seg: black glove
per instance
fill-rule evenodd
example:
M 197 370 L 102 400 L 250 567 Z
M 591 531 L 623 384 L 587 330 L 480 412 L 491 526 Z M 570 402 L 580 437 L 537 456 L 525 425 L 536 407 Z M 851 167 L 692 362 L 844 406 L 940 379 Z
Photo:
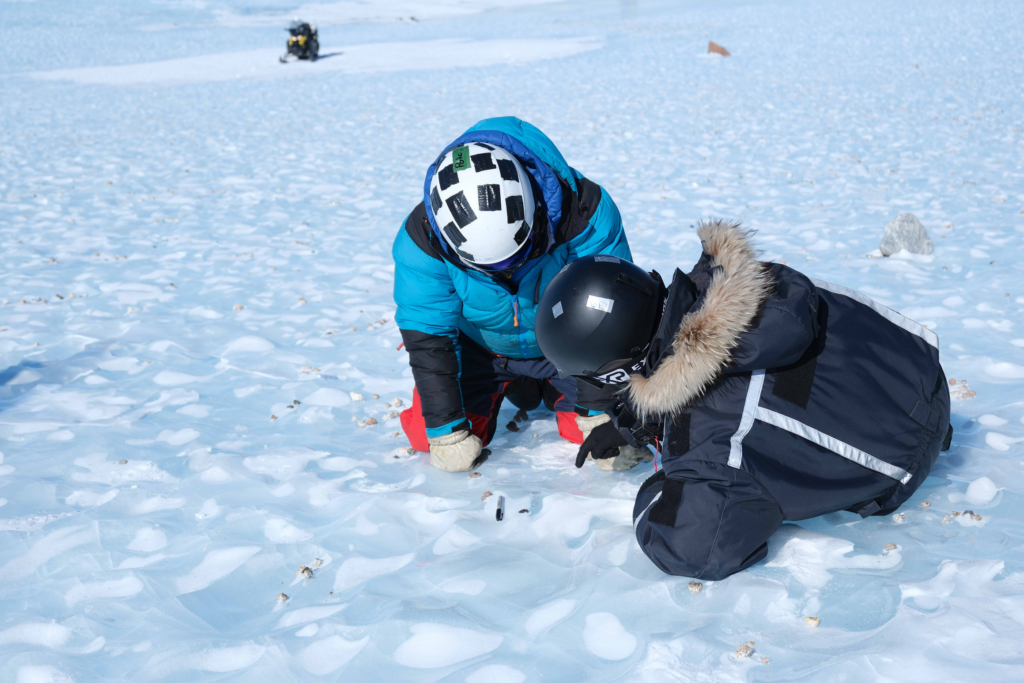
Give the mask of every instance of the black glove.
M 581 446 L 578 452 L 576 460 L 576 467 L 581 469 L 587 458 L 588 454 L 595 460 L 617 457 L 620 447 L 628 444 L 625 438 L 621 435 L 612 422 L 606 422 L 593 429 L 588 437 Z

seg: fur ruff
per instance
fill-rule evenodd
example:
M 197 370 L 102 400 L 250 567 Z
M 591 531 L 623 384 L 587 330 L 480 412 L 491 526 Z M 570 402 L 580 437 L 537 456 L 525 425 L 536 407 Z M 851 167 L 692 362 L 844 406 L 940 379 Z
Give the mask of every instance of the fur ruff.
M 742 230 L 738 223 L 715 221 L 701 223 L 698 229 L 704 252 L 712 257 L 714 265 L 723 267 L 714 276 L 705 294 L 703 305 L 683 316 L 672 343 L 674 353 L 662 360 L 649 378 L 636 374 L 631 377 L 628 391 L 631 402 L 641 415 L 669 415 L 678 413 L 705 391 L 727 364 L 740 336 L 750 325 L 759 312 L 771 289 L 771 273 L 756 259 L 757 255 L 750 241 L 751 232 Z

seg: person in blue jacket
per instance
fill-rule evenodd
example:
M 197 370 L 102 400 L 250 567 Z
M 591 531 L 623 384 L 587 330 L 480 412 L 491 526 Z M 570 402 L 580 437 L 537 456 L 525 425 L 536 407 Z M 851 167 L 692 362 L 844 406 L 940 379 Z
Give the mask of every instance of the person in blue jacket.
M 466 471 L 480 465 L 482 449 L 496 433 L 498 411 L 506 394 L 520 409 L 536 408 L 542 399 L 556 411 L 560 436 L 579 444 L 595 426 L 610 419 L 600 411 L 578 405 L 575 379 L 560 379 L 553 365 L 542 357 L 534 332 L 535 308 L 548 282 L 568 263 L 583 256 L 605 254 L 632 260 L 617 207 L 606 191 L 569 166 L 551 140 L 535 127 L 512 116 L 482 120 L 445 148 L 426 173 L 424 199 L 409 215 L 394 241 L 396 317 L 416 383 L 412 407 L 401 413 L 402 426 L 414 449 L 430 453 L 431 465 L 450 472 Z M 601 463 L 603 469 L 624 469 L 650 456 L 648 450 L 624 447 L 621 456 Z

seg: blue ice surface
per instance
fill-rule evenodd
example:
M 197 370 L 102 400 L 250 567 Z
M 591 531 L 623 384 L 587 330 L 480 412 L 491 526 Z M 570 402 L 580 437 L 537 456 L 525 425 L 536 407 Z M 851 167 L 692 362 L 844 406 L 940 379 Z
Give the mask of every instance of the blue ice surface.
M 319 6 L 322 45 L 342 53 L 313 65 L 277 65 L 291 8 L 272 3 L 81 2 L 0 3 L 0 355 L 0 681 L 769 681 L 1015 681 L 1024 669 L 1024 322 L 1024 90 L 1024 6 L 1016 2 L 618 2 L 516 3 L 473 14 L 462 3 L 397 2 Z M 509 113 L 533 122 L 553 138 L 571 164 L 604 186 L 620 205 L 636 260 L 665 274 L 692 265 L 701 250 L 693 226 L 702 216 L 740 219 L 756 233 L 765 258 L 859 290 L 935 329 L 954 390 L 954 444 L 899 517 L 861 519 L 845 512 L 786 526 L 772 539 L 768 561 L 692 593 L 688 578 L 663 576 L 638 549 L 631 528 L 632 500 L 650 465 L 623 474 L 573 468 L 574 447 L 558 438 L 553 415 L 536 410 L 518 434 L 500 429 L 479 478 L 433 470 L 424 454 L 409 455 L 390 401 L 410 402 L 413 383 L 393 320 L 391 242 L 404 217 L 418 200 L 424 170 L 442 146 L 478 119 Z M 936 245 L 932 257 L 873 258 L 885 223 L 906 210 L 921 218 Z M 150 61 L 208 57 L 175 83 L 155 82 Z M 427 65 L 413 43 L 455 39 L 462 42 Z M 705 54 L 708 39 L 728 47 L 728 59 Z M 127 85 L 85 81 L 126 75 L 144 82 Z M 224 77 L 252 52 L 264 61 Z M 506 521 L 493 519 L 497 496 L 506 496 Z M 295 576 L 319 557 L 311 580 Z M 363 53 L 369 67 L 345 71 Z M 735 654 L 749 640 L 753 656 Z

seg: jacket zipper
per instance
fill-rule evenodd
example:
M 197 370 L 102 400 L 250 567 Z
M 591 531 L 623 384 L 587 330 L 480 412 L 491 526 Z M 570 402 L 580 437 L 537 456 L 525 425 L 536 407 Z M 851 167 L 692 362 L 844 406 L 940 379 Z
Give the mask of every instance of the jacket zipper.
M 518 294 L 513 294 L 512 296 L 514 317 L 514 327 L 517 328 L 517 335 L 520 347 L 520 350 L 524 358 L 528 357 L 528 348 L 522 331 L 519 324 L 519 318 L 520 312 Z

